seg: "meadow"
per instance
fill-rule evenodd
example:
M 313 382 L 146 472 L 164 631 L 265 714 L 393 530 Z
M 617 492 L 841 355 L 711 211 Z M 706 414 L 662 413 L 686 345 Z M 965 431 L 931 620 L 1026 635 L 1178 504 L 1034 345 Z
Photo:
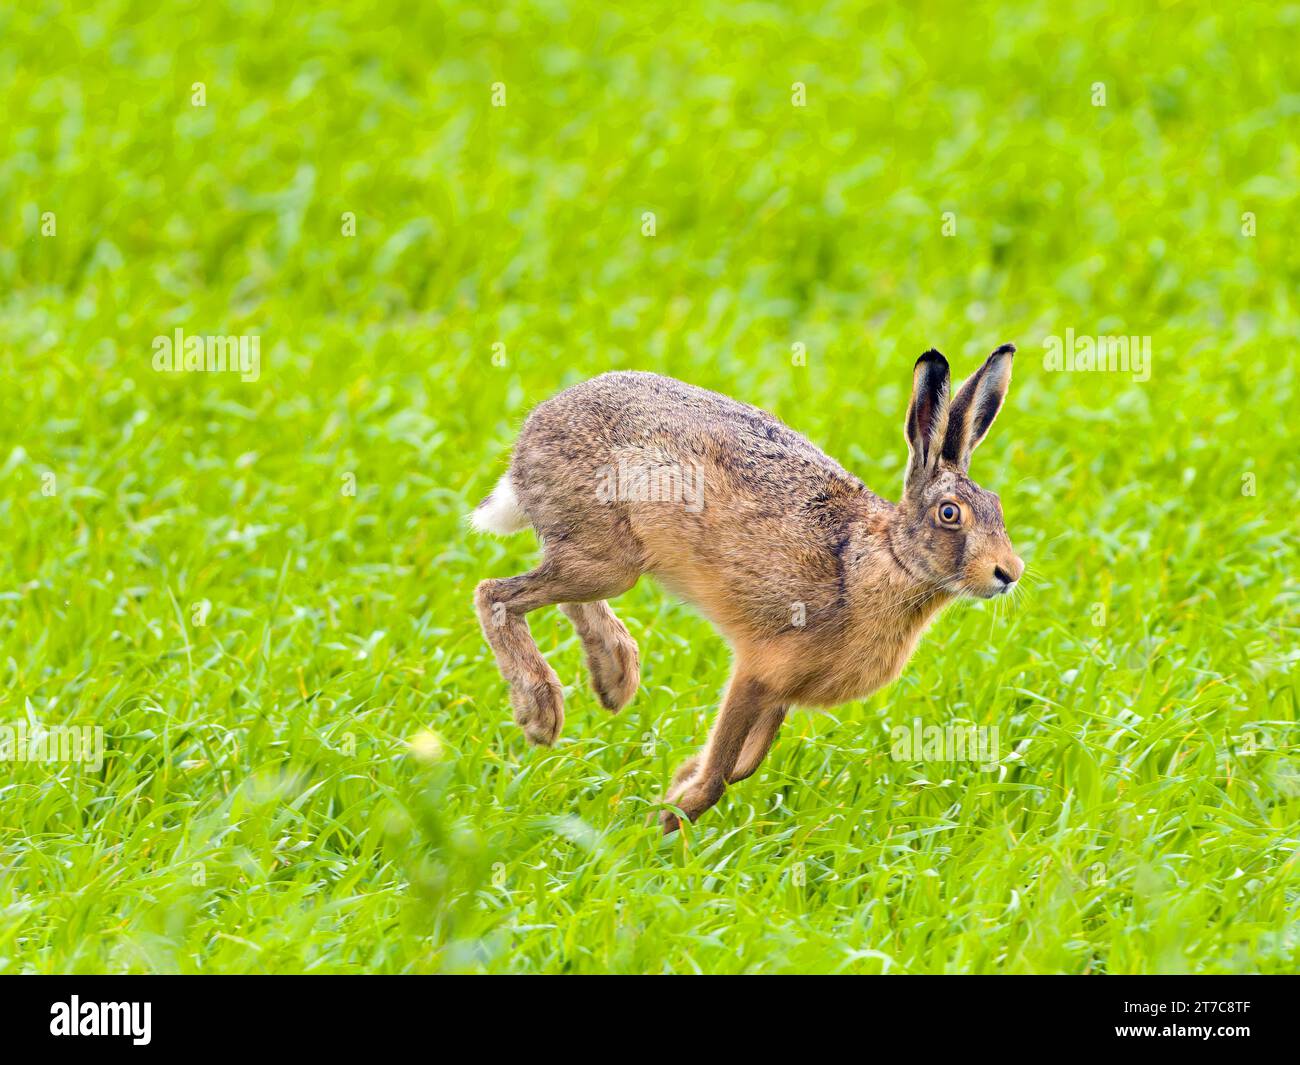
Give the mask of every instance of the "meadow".
M 913 5 L 729 3 L 270 6 L 103 1 L 89 8 L 38 2 L 0 11 L 0 522 L 0 725 L 36 737 L 63 725 L 103 730 L 99 763 L 13 758 L 0 762 L 0 972 L 1041 973 L 1284 972 L 1300 965 L 1300 624 L 1297 553 L 1300 158 L 1300 6 L 932 1 Z M 577 637 L 556 610 L 532 615 L 532 632 L 567 687 L 567 726 L 553 750 L 527 746 L 471 608 L 474 584 L 531 567 L 535 539 L 473 536 L 463 518 L 504 470 L 513 436 L 533 404 L 609 368 L 654 369 L 768 408 L 892 500 L 900 490 L 911 363 L 933 345 L 962 378 L 1004 340 L 1020 347 L 1008 402 L 971 471 L 1000 496 L 1029 584 L 1014 603 L 957 605 L 942 615 L 897 683 L 866 701 L 791 719 L 761 770 L 674 838 L 645 825 L 674 768 L 703 742 L 727 673 L 728 650 L 706 621 L 646 580 L 614 605 L 642 648 L 642 691 L 615 717 L 588 690 Z M 897 759 L 890 737 L 913 722 L 998 728 L 997 764 Z M 184 335 L 258 338 L 256 373 L 155 370 L 156 339 Z M 1048 355 L 1068 335 L 1147 338 L 1147 373 L 1055 367 Z

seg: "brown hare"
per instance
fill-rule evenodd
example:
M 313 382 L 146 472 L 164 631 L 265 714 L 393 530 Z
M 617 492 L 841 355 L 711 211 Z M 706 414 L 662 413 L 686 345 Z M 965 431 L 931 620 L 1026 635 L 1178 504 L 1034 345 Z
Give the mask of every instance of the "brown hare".
M 905 432 L 909 453 L 901 501 L 890 504 L 770 413 L 652 372 L 611 372 L 569 388 L 534 409 L 519 434 L 509 470 L 470 517 L 478 529 L 507 534 L 531 525 L 542 542 L 544 560 L 528 574 L 480 582 L 475 597 L 479 619 L 509 687 L 515 717 L 532 743 L 553 744 L 563 723 L 563 688 L 531 637 L 525 615 L 556 603 L 578 630 L 596 694 L 607 709 L 617 711 L 631 699 L 639 683 L 638 647 L 606 601 L 626 592 L 647 572 L 702 611 L 731 643 L 735 659 L 719 713 L 703 751 L 679 767 L 664 800 L 693 821 L 718 801 L 727 786 L 755 773 L 791 706 L 824 707 L 867 696 L 898 676 L 937 610 L 959 596 L 991 597 L 1011 591 L 1025 569 L 1006 535 L 999 499 L 966 476 L 972 452 L 992 425 L 1007 392 L 1015 348 L 1010 343 L 997 348 L 951 399 L 948 362 L 935 350 L 916 361 Z M 679 828 L 678 813 L 665 809 L 660 816 L 665 833 Z

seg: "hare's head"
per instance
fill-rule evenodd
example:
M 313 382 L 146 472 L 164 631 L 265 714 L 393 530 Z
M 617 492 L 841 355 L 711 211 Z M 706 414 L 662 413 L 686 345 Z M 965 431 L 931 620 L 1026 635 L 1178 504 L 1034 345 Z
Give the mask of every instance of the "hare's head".
M 987 598 L 1010 592 L 1024 571 L 1024 564 L 1014 551 L 1005 530 L 1000 498 L 971 481 L 967 475 L 972 451 L 985 436 L 1002 406 L 1010 380 L 1014 345 L 999 346 L 950 400 L 949 366 L 943 355 L 933 349 L 922 355 L 915 365 L 913 390 L 905 430 L 909 453 L 904 492 L 891 527 L 889 539 L 900 564 L 915 578 L 953 593 Z

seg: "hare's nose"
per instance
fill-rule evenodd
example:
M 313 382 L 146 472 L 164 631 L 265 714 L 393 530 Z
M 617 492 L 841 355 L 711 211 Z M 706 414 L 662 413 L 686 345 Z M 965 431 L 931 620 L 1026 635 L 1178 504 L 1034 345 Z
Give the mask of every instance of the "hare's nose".
M 994 579 L 999 582 L 1005 587 L 1015 583 L 1023 574 L 1025 566 L 1022 560 L 1017 556 L 1011 555 L 1005 563 L 996 565 L 993 572 Z

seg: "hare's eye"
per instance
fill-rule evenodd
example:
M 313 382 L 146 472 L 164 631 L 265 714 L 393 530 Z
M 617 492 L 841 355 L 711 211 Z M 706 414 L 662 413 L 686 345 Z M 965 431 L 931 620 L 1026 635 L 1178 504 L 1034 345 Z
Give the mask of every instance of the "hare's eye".
M 944 502 L 939 509 L 939 516 L 941 521 L 946 524 L 953 525 L 960 523 L 961 514 L 961 510 L 956 504 L 949 502 Z

